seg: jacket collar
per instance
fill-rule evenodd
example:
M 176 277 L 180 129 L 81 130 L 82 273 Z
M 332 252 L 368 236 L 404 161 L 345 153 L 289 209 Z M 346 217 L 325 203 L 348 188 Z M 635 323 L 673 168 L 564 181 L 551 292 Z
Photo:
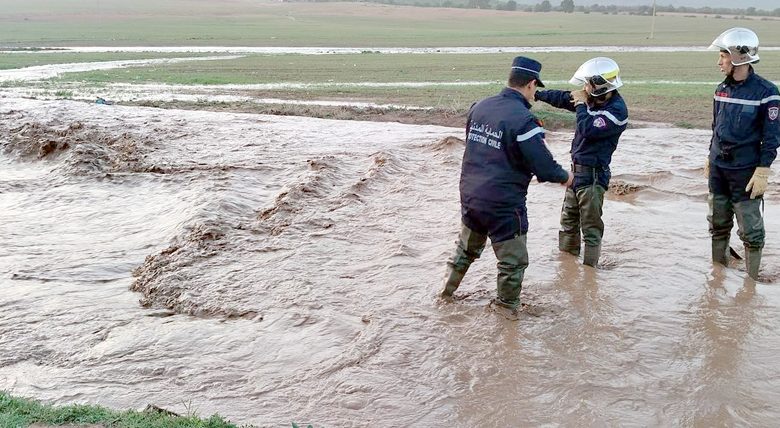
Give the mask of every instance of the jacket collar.
M 739 86 L 753 80 L 755 73 L 755 72 L 753 68 L 750 64 L 747 77 L 742 81 L 738 81 L 734 80 L 731 76 L 726 77 L 726 78 L 723 83 L 724 83 L 731 86 Z
M 509 87 L 505 87 L 500 93 L 499 95 L 504 97 L 513 98 L 517 99 L 522 101 L 525 106 L 530 109 L 531 105 L 527 99 L 519 92 Z

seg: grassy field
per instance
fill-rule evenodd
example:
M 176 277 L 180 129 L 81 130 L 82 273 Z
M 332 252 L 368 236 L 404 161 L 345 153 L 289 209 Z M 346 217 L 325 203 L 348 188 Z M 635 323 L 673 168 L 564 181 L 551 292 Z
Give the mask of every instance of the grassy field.
M 514 54 L 365 54 L 326 55 L 249 55 L 238 59 L 181 63 L 152 68 L 134 68 L 130 74 L 123 70 L 107 70 L 64 75 L 63 80 L 101 83 L 112 82 L 144 83 L 155 82 L 174 84 L 242 84 L 295 82 L 300 83 L 409 82 L 505 81 Z M 552 81 L 567 81 L 582 62 L 594 56 L 607 55 L 619 62 L 624 79 L 636 81 L 657 81 L 664 80 L 710 82 L 721 80 L 716 66 L 717 54 L 712 52 L 680 53 L 633 53 L 532 53 L 528 55 L 542 62 L 544 79 Z M 780 70 L 780 52 L 768 52 L 762 55 L 761 69 Z M 0 55 L 0 68 L 4 64 Z
M 247 0 L 215 1 L 188 0 L 152 1 L 85 0 L 80 2 L 48 0 L 6 0 L 0 22 L 0 38 L 5 46 L 124 45 L 210 45 L 376 47 L 611 45 L 692 45 L 704 47 L 722 30 L 736 25 L 753 27 L 760 35 L 764 46 L 780 46 L 779 21 L 722 19 L 712 17 L 658 16 L 654 40 L 647 39 L 650 17 L 594 14 L 527 13 L 486 10 L 418 8 L 361 3 L 288 3 Z M 464 114 L 473 101 L 501 90 L 513 54 L 388 54 L 368 53 L 345 55 L 252 55 L 232 60 L 182 63 L 68 74 L 41 84 L 54 93 L 70 94 L 74 85 L 97 87 L 112 83 L 161 83 L 191 85 L 305 83 L 321 84 L 305 89 L 284 88 L 251 91 L 250 96 L 290 99 L 350 100 L 432 107 L 441 112 Z M 544 64 L 543 76 L 553 88 L 572 89 L 566 82 L 580 63 L 593 56 L 608 55 L 620 63 L 626 85 L 623 90 L 633 119 L 670 122 L 683 126 L 708 127 L 714 83 L 722 79 L 715 65 L 717 56 L 711 52 L 666 52 L 650 53 L 610 52 L 606 53 L 547 53 L 529 54 Z M 52 63 L 187 56 L 191 54 L 136 54 L 19 53 L 0 55 L 0 69 Z M 770 80 L 780 80 L 780 52 L 765 51 L 757 70 Z M 350 85 L 351 83 L 438 82 L 442 84 L 419 87 Z M 267 112 L 269 108 L 236 102 L 234 109 Z M 563 117 L 540 105 L 540 113 L 557 120 Z M 205 102 L 179 106 L 211 109 L 215 104 Z M 483 82 L 475 86 L 446 85 L 446 82 Z M 689 84 L 671 84 L 664 81 L 681 81 Z
M 188 53 L 156 53 L 152 52 L 140 53 L 121 52 L 115 53 L 91 53 L 61 52 L 25 52 L 23 53 L 0 53 L 0 70 L 13 69 L 34 66 L 53 64 L 110 61 L 121 60 L 133 60 L 205 56 L 208 54 Z
M 107 428 L 236 428 L 236 426 L 217 415 L 204 419 L 193 416 L 178 416 L 160 409 L 142 412 L 132 411 L 117 412 L 99 406 L 77 405 L 58 407 L 45 405 L 33 400 L 24 399 L 12 396 L 0 391 L 0 428 L 25 428 L 32 424 L 40 424 L 53 426 L 66 425 L 98 424 Z
M 757 31 L 766 45 L 780 46 L 780 26 L 774 20 L 737 20 L 732 17 L 722 19 L 673 15 L 656 17 L 655 39 L 648 40 L 652 18 L 644 16 L 591 14 L 530 13 L 488 10 L 404 7 L 365 3 L 321 3 L 244 0 L 162 0 L 92 0 L 72 1 L 50 0 L 4 0 L 0 24 L 0 45 L 11 47 L 25 46 L 142 45 L 281 46 L 355 46 L 359 47 L 402 46 L 531 46 L 578 45 L 704 45 L 724 29 L 735 26 L 749 26 Z
M 160 83 L 189 85 L 287 83 L 302 83 L 319 84 L 308 88 L 286 88 L 252 91 L 252 96 L 291 99 L 353 100 L 387 104 L 398 104 L 433 107 L 442 111 L 465 112 L 474 101 L 497 92 L 503 86 L 513 54 L 356 54 L 352 55 L 251 55 L 233 60 L 182 63 L 148 68 L 144 67 L 68 74 L 51 82 L 54 88 L 65 83 L 82 83 L 91 87 L 113 83 Z M 711 122 L 711 99 L 715 84 L 723 78 L 715 64 L 717 55 L 712 52 L 680 53 L 623 53 L 608 54 L 619 62 L 626 85 L 621 90 L 630 106 L 632 119 L 671 122 L 681 126 L 707 128 Z M 578 65 L 597 53 L 545 53 L 530 55 L 544 63 L 543 75 L 550 88 L 572 89 L 566 82 Z M 758 69 L 766 78 L 780 80 L 780 52 L 765 53 Z M 441 84 L 419 87 L 393 86 L 392 82 L 437 82 Z M 449 82 L 483 82 L 475 85 L 448 85 Z M 369 87 L 368 82 L 379 82 L 386 86 Z M 540 103 L 537 107 L 540 111 L 551 111 Z

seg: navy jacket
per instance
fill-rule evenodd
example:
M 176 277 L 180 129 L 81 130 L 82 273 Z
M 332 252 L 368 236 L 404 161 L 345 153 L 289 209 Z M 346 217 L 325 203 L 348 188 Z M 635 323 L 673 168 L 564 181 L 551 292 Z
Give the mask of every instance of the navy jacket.
M 466 145 L 464 153 L 460 183 L 460 192 L 462 208 L 509 215 L 514 215 L 519 208 L 524 213 L 528 186 L 534 174 L 540 182 L 567 182 L 568 174 L 553 158 L 544 141 L 545 130 L 530 111 L 530 104 L 519 92 L 506 87 L 498 94 L 475 103 L 470 110 L 466 126 Z M 527 219 L 523 220 L 522 233 L 527 232 Z
M 571 91 L 549 90 L 544 90 L 536 92 L 536 98 L 555 107 L 569 110 L 576 113 L 576 128 L 571 150 L 572 162 L 581 165 L 600 168 L 608 171 L 612 159 L 612 155 L 617 147 L 619 138 L 628 125 L 628 111 L 624 100 L 617 91 L 612 91 L 613 95 L 604 105 L 592 108 L 582 103 L 575 108 L 571 101 Z
M 760 166 L 769 167 L 777 156 L 777 149 L 780 144 L 780 119 L 778 115 L 780 108 L 780 94 L 777 87 L 771 82 L 754 73 L 751 66 L 748 78 L 739 83 L 728 77 L 716 89 L 713 107 L 713 134 L 710 146 L 710 162 L 719 167 L 727 169 L 736 169 Z

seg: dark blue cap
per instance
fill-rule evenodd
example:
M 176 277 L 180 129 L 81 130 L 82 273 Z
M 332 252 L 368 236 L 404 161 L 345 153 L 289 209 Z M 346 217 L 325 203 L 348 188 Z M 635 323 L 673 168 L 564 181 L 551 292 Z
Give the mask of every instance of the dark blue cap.
M 542 66 L 539 62 L 529 58 L 521 56 L 517 56 L 519 57 L 515 57 L 512 63 L 512 67 L 513 72 L 527 75 L 535 78 L 539 87 L 546 87 L 541 80 L 540 74 Z

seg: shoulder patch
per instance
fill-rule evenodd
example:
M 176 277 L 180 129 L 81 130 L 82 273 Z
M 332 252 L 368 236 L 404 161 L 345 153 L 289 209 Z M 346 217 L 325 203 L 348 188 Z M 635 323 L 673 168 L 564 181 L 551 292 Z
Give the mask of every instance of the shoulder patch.
M 599 116 L 593 122 L 593 126 L 597 128 L 602 128 L 606 127 L 606 122 L 603 117 Z
M 773 121 L 777 119 L 780 112 L 780 108 L 778 107 L 772 107 L 768 108 L 768 120 Z

